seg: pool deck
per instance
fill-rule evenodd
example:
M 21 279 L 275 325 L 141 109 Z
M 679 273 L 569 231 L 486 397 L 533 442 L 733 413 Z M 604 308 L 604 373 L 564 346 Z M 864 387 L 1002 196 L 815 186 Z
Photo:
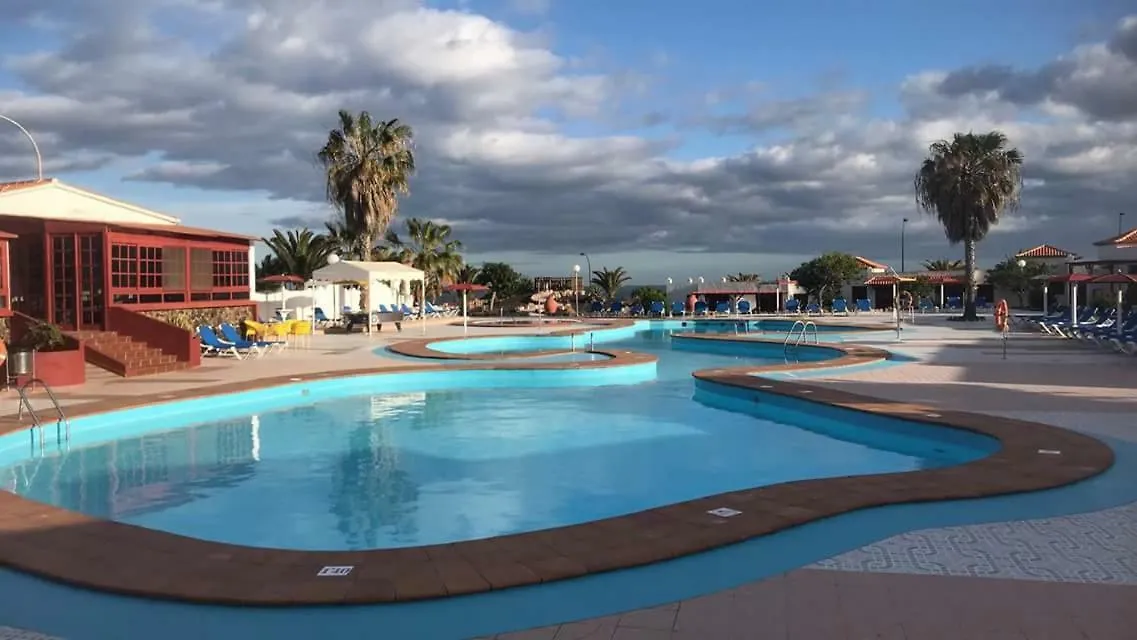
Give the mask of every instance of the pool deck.
M 987 638 L 1128 638 L 1137 621 L 1137 573 L 1137 509 L 1130 505 L 1115 510 L 1047 520 L 923 531 L 897 536 L 807 568 L 729 591 L 616 616 L 500 635 L 498 639 L 599 638 L 619 640 L 638 638 Z M 924 319 L 917 338 L 896 346 L 886 341 L 877 345 L 921 358 L 921 362 L 868 371 L 846 371 L 807 380 L 822 396 L 827 391 L 877 398 L 892 407 L 917 405 L 946 416 L 958 407 L 1011 421 L 1026 420 L 1137 442 L 1137 393 L 1137 358 L 1097 352 L 1054 340 L 1015 336 L 1006 361 L 990 332 Z M 140 396 L 163 399 L 222 384 L 236 389 L 266 379 L 339 371 L 407 366 L 406 360 L 376 358 L 368 351 L 385 342 L 416 337 L 417 330 L 398 336 L 314 336 L 308 344 L 259 360 L 236 362 L 208 361 L 201 369 L 152 378 L 124 379 L 95 373 L 81 389 L 59 391 L 62 404 L 79 412 L 86 406 L 133 402 Z M 1012 551 L 1043 550 L 1025 572 Z M 463 329 L 439 324 L 430 328 L 430 337 L 461 336 Z M 0 416 L 16 412 L 9 393 L 0 403 Z M 470 328 L 469 335 L 501 335 L 502 329 Z M 1114 569 L 1086 573 L 1077 563 Z M 975 571 L 976 557 L 983 558 L 988 570 Z M 11 637 L 0 627 L 0 639 Z M 999 544 L 1012 550 L 1002 554 Z

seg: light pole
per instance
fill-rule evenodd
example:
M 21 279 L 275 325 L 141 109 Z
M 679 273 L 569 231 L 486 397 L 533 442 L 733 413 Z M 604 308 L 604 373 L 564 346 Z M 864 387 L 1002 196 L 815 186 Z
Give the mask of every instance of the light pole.
M 672 317 L 672 307 L 670 299 L 670 291 L 672 286 L 674 282 L 672 278 L 668 277 L 666 280 L 665 289 L 665 301 L 666 309 L 668 317 Z
M 905 273 L 905 238 L 906 224 L 910 221 L 906 217 L 902 219 L 901 240 L 901 273 Z
M 590 279 L 591 284 L 591 279 L 593 275 L 590 258 L 588 254 L 584 252 L 581 252 L 578 254 L 586 259 L 587 275 Z
M 573 280 L 574 309 L 577 316 L 581 315 L 579 306 L 580 276 L 581 267 L 578 263 L 572 266 L 574 275 Z
M 0 120 L 3 120 L 13 125 L 22 132 L 32 145 L 36 161 L 37 180 L 43 180 L 43 168 L 42 157 L 37 143 L 31 133 L 18 122 L 11 118 L 0 114 Z
M 1124 212 L 1118 212 L 1118 235 L 1120 236 L 1123 232 L 1123 222 L 1125 214 Z

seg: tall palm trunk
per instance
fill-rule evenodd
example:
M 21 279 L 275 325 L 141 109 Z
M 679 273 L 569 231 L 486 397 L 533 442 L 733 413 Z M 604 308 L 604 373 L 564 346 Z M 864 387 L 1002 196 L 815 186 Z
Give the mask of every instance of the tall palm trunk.
M 976 305 L 977 282 L 975 274 L 976 268 L 976 241 L 972 239 L 964 240 L 965 254 L 966 284 L 964 294 L 964 310 L 963 319 L 969 321 L 978 320 Z

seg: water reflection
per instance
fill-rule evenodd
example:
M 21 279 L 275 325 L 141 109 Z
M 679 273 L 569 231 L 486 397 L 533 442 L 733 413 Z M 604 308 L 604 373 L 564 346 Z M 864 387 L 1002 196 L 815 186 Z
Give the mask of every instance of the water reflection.
M 5 470 L 8 490 L 28 498 L 107 519 L 123 519 L 185 505 L 209 492 L 232 487 L 253 477 L 258 443 L 254 426 L 256 417 L 204 425 L 196 428 L 148 434 L 63 452 L 17 464 Z
M 380 537 L 400 539 L 413 538 L 418 529 L 414 514 L 418 498 L 418 487 L 399 466 L 398 451 L 390 439 L 390 433 L 379 424 L 355 427 L 350 433 L 348 450 L 332 465 L 329 504 L 347 548 L 374 548 L 383 545 Z

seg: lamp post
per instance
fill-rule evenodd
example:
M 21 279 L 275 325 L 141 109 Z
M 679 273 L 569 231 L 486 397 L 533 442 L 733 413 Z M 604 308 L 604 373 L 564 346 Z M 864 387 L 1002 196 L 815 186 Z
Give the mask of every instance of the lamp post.
M 906 224 L 910 221 L 906 217 L 902 219 L 901 240 L 901 273 L 904 273 L 906 271 L 905 266 L 905 238 Z
M 1124 212 L 1118 212 L 1118 235 L 1120 236 L 1123 232 L 1124 224 L 1123 222 L 1125 214 Z
M 573 265 L 573 281 L 574 307 L 577 316 L 580 316 L 579 299 L 579 292 L 580 288 L 579 283 L 581 265 L 577 264 Z
M 672 317 L 672 307 L 670 299 L 670 294 L 671 288 L 674 282 L 672 278 L 668 277 L 665 284 L 665 304 L 668 317 Z
M 43 166 L 42 157 L 38 145 L 30 132 L 14 119 L 0 114 L 0 119 L 11 124 L 21 131 L 24 135 L 28 139 L 32 146 L 36 161 L 36 168 L 37 180 L 43 180 Z
M 590 283 L 593 275 L 593 271 L 591 265 L 590 256 L 584 252 L 580 252 L 578 256 L 584 257 L 586 260 L 587 271 L 587 275 L 590 279 Z

